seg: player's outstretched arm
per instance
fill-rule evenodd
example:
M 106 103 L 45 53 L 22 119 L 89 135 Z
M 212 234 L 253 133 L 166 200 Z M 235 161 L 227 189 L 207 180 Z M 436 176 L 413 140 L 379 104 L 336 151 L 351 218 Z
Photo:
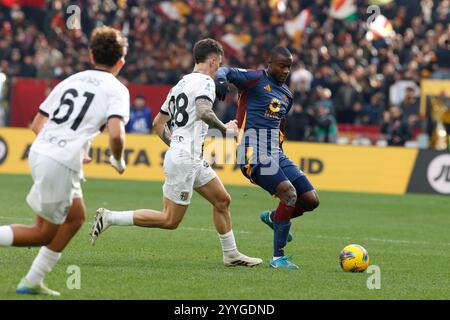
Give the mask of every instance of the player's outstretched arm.
M 171 133 L 169 128 L 167 124 L 170 119 L 171 119 L 170 115 L 167 115 L 163 113 L 159 112 L 155 118 L 153 122 L 153 128 L 156 133 L 166 145 L 170 146 L 171 140 Z
M 109 145 L 110 143 L 111 152 L 110 161 L 111 165 L 115 168 L 118 173 L 121 174 L 125 171 L 126 166 L 125 162 L 123 158 L 123 154 L 125 143 L 125 131 L 124 124 L 122 119 L 118 117 L 111 117 L 108 121 Z
M 195 102 L 196 109 L 196 113 L 197 117 L 209 125 L 210 127 L 219 129 L 221 132 L 225 134 L 227 130 L 225 125 L 216 115 L 212 109 L 213 104 L 211 100 L 204 98 L 197 98 Z
M 238 132 L 237 121 L 233 120 L 226 124 L 223 123 L 216 115 L 212 109 L 213 104 L 211 100 L 204 98 L 198 98 L 195 103 L 196 109 L 196 113 L 197 117 L 209 125 L 210 127 L 219 129 L 222 133 L 226 135 L 230 135 L 236 137 Z
M 230 90 L 229 87 L 229 83 L 233 84 L 240 90 L 244 90 L 254 85 L 258 79 L 262 76 L 263 72 L 262 70 L 249 70 L 238 68 L 220 67 L 216 74 L 216 79 L 215 83 L 216 89 L 216 97 L 220 100 L 224 100 L 227 94 Z

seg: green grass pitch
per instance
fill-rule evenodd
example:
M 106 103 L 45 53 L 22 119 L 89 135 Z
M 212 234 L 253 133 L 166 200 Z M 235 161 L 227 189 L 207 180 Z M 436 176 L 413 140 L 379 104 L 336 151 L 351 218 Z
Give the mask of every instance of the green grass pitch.
M 417 195 L 394 196 L 373 194 L 319 192 L 321 204 L 317 210 L 293 221 L 294 240 L 286 248 L 287 254 L 294 254 L 293 261 L 302 267 L 299 271 L 270 269 L 268 264 L 272 251 L 272 231 L 259 220 L 259 212 L 276 206 L 276 201 L 261 189 L 228 186 L 232 199 L 232 215 L 238 247 L 243 253 L 264 258 L 263 265 L 253 268 L 238 267 L 230 268 L 223 266 L 220 246 L 212 221 L 211 206 L 196 194 L 185 218 L 178 229 L 172 231 L 131 227 L 113 227 L 101 236 L 95 247 L 90 246 L 88 235 L 95 209 L 102 206 L 119 210 L 143 208 L 161 209 L 161 183 L 88 179 L 82 186 L 88 211 L 87 222 L 70 244 L 59 263 L 45 279 L 50 287 L 63 293 L 61 299 L 220 299 L 262 299 L 267 300 L 290 299 L 450 299 L 450 197 Z M 0 225 L 15 223 L 31 224 L 34 215 L 24 201 L 31 184 L 29 176 L 0 175 Z M 34 248 L 0 248 L 0 299 L 24 299 L 15 294 L 15 286 L 27 271 L 38 249 Z M 381 273 L 381 288 L 369 290 L 366 285 L 369 273 L 345 273 L 340 270 L 338 256 L 341 249 L 352 242 L 362 245 L 369 251 L 371 265 L 379 266 Z M 68 268 L 72 265 L 79 266 L 81 273 L 81 289 L 67 289 Z

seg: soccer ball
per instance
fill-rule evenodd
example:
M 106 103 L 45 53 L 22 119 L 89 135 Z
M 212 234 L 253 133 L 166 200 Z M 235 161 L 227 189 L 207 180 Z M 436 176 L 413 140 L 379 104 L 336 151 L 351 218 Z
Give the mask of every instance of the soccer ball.
M 369 257 L 368 253 L 365 248 L 357 244 L 350 244 L 343 248 L 340 254 L 339 258 L 341 267 L 344 271 L 349 272 L 364 272 L 367 268 L 369 264 Z

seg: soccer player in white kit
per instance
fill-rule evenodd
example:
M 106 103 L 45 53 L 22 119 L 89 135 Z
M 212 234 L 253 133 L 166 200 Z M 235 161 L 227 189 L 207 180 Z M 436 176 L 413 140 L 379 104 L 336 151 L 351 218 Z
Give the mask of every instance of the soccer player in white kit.
M 129 119 L 129 93 L 127 88 L 115 77 L 124 65 L 128 43 L 118 30 L 108 27 L 100 27 L 93 31 L 90 41 L 90 53 L 95 69 L 74 74 L 58 84 L 41 105 L 32 125 L 32 129 L 37 135 L 29 153 L 29 165 L 34 183 L 27 197 L 27 202 L 37 215 L 33 226 L 13 225 L 0 227 L 0 246 L 42 246 L 28 273 L 19 283 L 16 292 L 22 294 L 43 294 L 59 296 L 59 292 L 47 288 L 43 283 L 44 276 L 50 272 L 60 258 L 62 251 L 77 232 L 85 220 L 85 210 L 80 183 L 83 160 L 89 160 L 87 153 L 91 142 L 107 125 L 111 150 L 110 162 L 121 175 L 125 169 L 123 155 L 125 134 L 124 125 Z
M 237 125 L 235 121 L 224 124 L 218 119 L 212 109 L 215 98 L 215 84 L 213 78 L 222 61 L 223 50 L 220 44 L 212 39 L 205 39 L 195 43 L 194 52 L 195 65 L 192 73 L 184 76 L 171 90 L 159 113 L 154 120 L 154 130 L 169 147 L 164 160 L 164 171 L 166 179 L 163 188 L 164 199 L 163 212 L 147 209 L 128 211 L 113 211 L 103 208 L 99 208 L 91 231 L 92 245 L 96 241 L 99 235 L 112 225 L 133 225 L 152 228 L 176 229 L 187 211 L 194 190 L 200 194 L 213 205 L 213 219 L 221 243 L 223 254 L 223 261 L 226 266 L 254 266 L 262 263 L 262 259 L 249 257 L 238 251 L 232 229 L 230 210 L 229 208 L 231 199 L 217 175 L 203 158 L 202 147 L 209 127 L 217 128 L 224 134 L 236 136 L 238 132 Z M 167 125 L 167 121 L 172 121 L 173 130 L 171 133 Z

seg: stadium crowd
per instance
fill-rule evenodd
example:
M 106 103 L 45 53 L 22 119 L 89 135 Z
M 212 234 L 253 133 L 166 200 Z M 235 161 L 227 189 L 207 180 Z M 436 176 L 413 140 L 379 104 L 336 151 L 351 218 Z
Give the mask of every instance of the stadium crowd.
M 282 13 L 270 5 L 275 1 L 237 0 L 184 1 L 184 7 L 188 8 L 175 20 L 159 10 L 160 1 L 134 0 L 78 1 L 58 0 L 47 1 L 44 8 L 24 6 L 0 6 L 0 71 L 11 77 L 15 76 L 63 79 L 69 75 L 89 67 L 87 40 L 92 28 L 102 24 L 111 25 L 123 31 L 130 43 L 126 65 L 121 74 L 122 79 L 135 83 L 156 83 L 175 84 L 182 75 L 190 72 L 193 65 L 191 52 L 193 44 L 199 39 L 207 37 L 222 39 L 225 34 L 234 34 L 250 40 L 240 53 L 230 49 L 223 64 L 252 69 L 263 68 L 270 49 L 277 44 L 285 44 L 293 53 L 295 62 L 288 83 L 294 94 L 295 102 L 288 119 L 287 139 L 335 142 L 337 138 L 337 123 L 372 125 L 379 126 L 391 144 L 402 145 L 410 139 L 415 128 L 422 129 L 418 100 L 420 78 L 450 79 L 450 0 L 396 0 L 381 6 L 381 13 L 390 20 L 396 35 L 389 39 L 370 40 L 366 39 L 369 1 L 357 1 L 357 19 L 350 21 L 335 19 L 329 16 L 330 1 L 322 0 L 286 1 L 287 9 Z M 294 18 L 305 8 L 310 8 L 310 20 L 298 44 L 286 34 L 285 22 Z M 81 30 L 68 30 L 66 22 L 70 16 L 65 10 L 71 3 L 81 7 Z M 216 106 L 216 110 L 224 120 L 233 119 L 236 108 L 236 94 L 231 94 L 227 101 Z

